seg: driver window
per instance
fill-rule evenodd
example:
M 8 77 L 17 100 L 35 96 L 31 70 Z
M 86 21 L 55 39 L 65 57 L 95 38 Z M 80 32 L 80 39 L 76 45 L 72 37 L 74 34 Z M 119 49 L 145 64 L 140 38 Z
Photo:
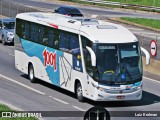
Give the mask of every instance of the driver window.
M 82 36 L 81 38 L 82 42 L 83 51 L 84 59 L 86 68 L 86 72 L 87 71 L 89 75 L 93 76 L 93 68 L 91 62 L 91 56 L 87 49 L 86 50 L 86 46 L 91 47 L 92 47 L 92 42 L 88 39 Z

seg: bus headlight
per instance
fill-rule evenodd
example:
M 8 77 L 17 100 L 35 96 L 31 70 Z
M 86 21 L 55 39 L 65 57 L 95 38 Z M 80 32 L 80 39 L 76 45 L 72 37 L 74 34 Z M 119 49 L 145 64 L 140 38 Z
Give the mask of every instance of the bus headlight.
M 141 85 L 137 87 L 137 91 L 138 90 L 142 89 L 142 85 Z
M 104 88 L 98 87 L 97 89 L 104 92 L 105 91 Z
M 142 83 L 141 85 L 134 88 L 135 91 L 141 90 L 142 88 Z
M 105 91 L 104 88 L 100 87 L 97 85 L 93 83 L 92 82 L 92 86 L 96 88 L 101 91 Z

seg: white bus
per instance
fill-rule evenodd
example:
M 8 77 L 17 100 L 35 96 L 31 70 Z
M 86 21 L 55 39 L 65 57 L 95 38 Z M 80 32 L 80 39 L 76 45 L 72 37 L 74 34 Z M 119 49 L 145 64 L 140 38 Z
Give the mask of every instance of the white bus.
M 119 25 L 94 19 L 77 18 L 61 15 L 54 13 L 50 13 L 35 12 L 31 13 L 21 13 L 16 16 L 15 45 L 15 65 L 17 69 L 28 75 L 31 82 L 35 82 L 35 81 L 40 79 L 57 86 L 72 92 L 76 93 L 78 101 L 83 101 L 85 97 L 95 101 L 118 101 L 137 100 L 141 99 L 142 95 L 142 76 L 143 72 L 142 65 L 142 60 L 140 46 L 137 39 L 130 31 L 123 27 Z M 146 50 L 142 50 L 148 55 Z

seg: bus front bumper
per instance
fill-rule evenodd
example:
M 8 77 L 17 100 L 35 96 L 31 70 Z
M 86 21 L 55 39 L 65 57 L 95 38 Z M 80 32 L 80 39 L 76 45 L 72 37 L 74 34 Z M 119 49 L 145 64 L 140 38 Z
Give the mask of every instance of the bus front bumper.
M 108 93 L 101 91 L 97 91 L 97 93 L 95 97 L 94 95 L 94 100 L 97 101 L 123 101 L 136 100 L 140 100 L 142 97 L 142 89 L 136 91 L 135 92 L 129 93 L 124 93 L 114 94 Z

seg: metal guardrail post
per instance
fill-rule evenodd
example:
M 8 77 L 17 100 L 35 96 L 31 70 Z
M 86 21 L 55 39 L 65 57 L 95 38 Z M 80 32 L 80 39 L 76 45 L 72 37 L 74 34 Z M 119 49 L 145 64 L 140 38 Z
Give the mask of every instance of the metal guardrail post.
M 10 16 L 10 1 L 9 3 L 9 18 Z
M 17 4 L 17 15 L 19 11 L 19 4 Z
M 3 4 L 2 0 L 1 1 L 1 15 L 2 15 L 2 11 L 3 9 L 2 10 L 3 5 L 2 4 Z

